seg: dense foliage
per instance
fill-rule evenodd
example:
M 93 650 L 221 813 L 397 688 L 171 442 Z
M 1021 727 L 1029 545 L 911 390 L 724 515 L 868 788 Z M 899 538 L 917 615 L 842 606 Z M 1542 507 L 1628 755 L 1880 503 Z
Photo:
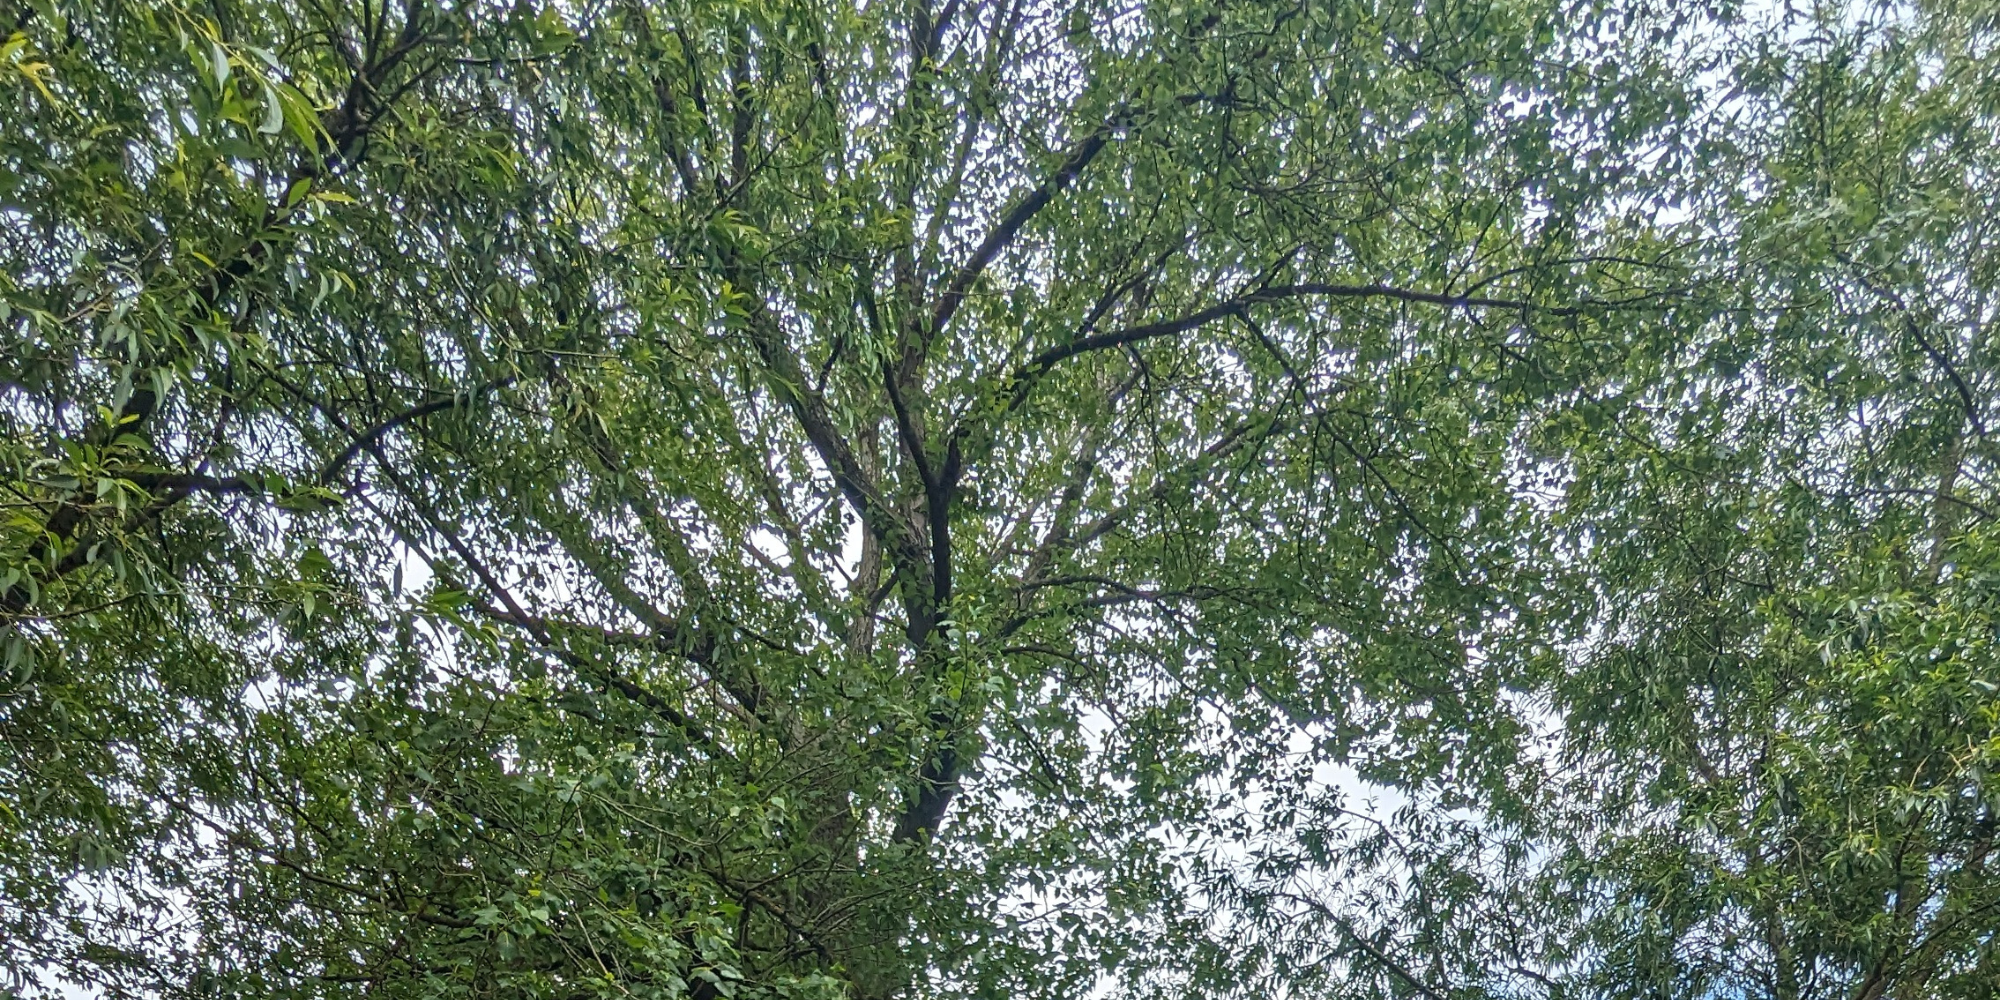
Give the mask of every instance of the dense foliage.
M 0 989 L 35 996 L 727 997 L 1131 996 L 1981 998 L 1999 992 L 2000 490 L 1993 437 L 2000 230 L 2000 9 L 1974 2 L 1772 8 L 1592 0 L 807 3 L 795 1 L 27 0 L 0 44 L 0 963 Z

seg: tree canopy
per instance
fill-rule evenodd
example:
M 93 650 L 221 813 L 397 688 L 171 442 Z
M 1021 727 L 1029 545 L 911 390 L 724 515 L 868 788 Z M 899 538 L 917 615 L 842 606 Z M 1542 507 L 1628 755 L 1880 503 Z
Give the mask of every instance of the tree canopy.
M 24 0 L 0 53 L 0 968 L 0 990 L 28 997 L 720 997 L 1991 998 L 2000 988 L 2000 876 L 1990 864 L 2000 805 L 2000 407 L 2000 7 L 1971 0 L 1773 6 L 1615 0 L 1073 0 L 515 0 Z

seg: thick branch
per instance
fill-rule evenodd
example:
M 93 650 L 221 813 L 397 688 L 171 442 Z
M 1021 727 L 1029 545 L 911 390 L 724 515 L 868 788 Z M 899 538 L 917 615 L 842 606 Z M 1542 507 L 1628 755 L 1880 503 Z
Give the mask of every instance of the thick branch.
M 931 467 L 925 442 L 898 384 L 897 376 L 885 359 L 883 364 L 884 388 L 890 401 L 900 439 L 909 455 L 927 495 L 935 491 L 940 483 Z
M 862 468 L 847 441 L 833 423 L 823 398 L 812 390 L 798 362 L 783 338 L 777 319 L 753 295 L 746 317 L 746 330 L 763 366 L 769 387 L 791 411 L 815 451 L 866 528 L 881 540 L 897 571 L 913 582 L 922 580 L 927 561 L 923 549 L 882 498 L 877 481 Z
M 151 492 L 167 491 L 187 494 L 196 492 L 218 494 L 246 494 L 263 492 L 264 486 L 238 477 L 217 477 L 194 473 L 157 473 L 131 472 L 118 477 Z
M 988 234 L 964 265 L 958 269 L 937 302 L 930 320 L 928 335 L 934 336 L 949 323 L 972 285 L 1015 238 L 1023 227 L 1080 174 L 1107 147 L 1114 125 L 1108 122 L 1093 131 L 1076 146 L 1053 173 L 1008 211 Z
M 1255 305 L 1302 298 L 1346 298 L 1381 299 L 1438 305 L 1450 308 L 1497 308 L 1536 312 L 1552 316 L 1574 316 L 1593 309 L 1632 304 L 1623 302 L 1589 303 L 1566 306 L 1548 306 L 1521 300 L 1427 292 L 1379 284 L 1354 285 L 1325 283 L 1262 286 L 1186 316 L 1084 337 L 1040 353 L 1016 371 L 1015 381 L 1033 378 L 1070 358 L 1087 353 L 1191 331 L 1214 322 L 1240 315 Z
M 917 794 L 899 818 L 892 835 L 895 843 L 920 844 L 935 835 L 952 800 L 958 792 L 959 757 L 954 739 L 948 736 L 935 756 L 925 762 L 919 770 Z
M 390 432 L 413 421 L 460 405 L 471 400 L 473 396 L 509 386 L 516 380 L 512 376 L 483 383 L 468 392 L 439 396 L 381 421 L 358 434 L 346 448 L 323 466 L 316 478 L 321 486 L 330 485 L 362 452 L 375 446 Z
M 1895 308 L 1907 332 L 1917 343 L 1926 356 L 1944 372 L 1957 394 L 1967 421 L 1977 436 L 1984 438 L 1987 432 L 1974 391 L 1949 357 L 1928 338 L 1904 299 L 1894 291 L 1874 281 L 1853 261 L 1841 253 L 1836 255 L 1854 271 L 1857 281 L 1869 292 Z

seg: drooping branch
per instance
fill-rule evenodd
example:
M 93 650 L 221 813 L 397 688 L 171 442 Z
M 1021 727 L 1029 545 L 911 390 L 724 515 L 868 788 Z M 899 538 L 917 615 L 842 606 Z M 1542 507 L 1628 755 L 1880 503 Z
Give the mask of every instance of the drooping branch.
M 540 648 L 582 674 L 599 676 L 606 685 L 647 708 L 685 734 L 689 741 L 713 757 L 733 760 L 733 755 L 695 722 L 666 701 L 604 665 L 581 656 L 560 643 L 536 616 L 531 615 L 492 569 L 475 554 L 457 530 L 437 513 L 408 479 L 400 474 L 388 457 L 379 439 L 365 441 L 362 451 L 371 457 L 382 477 L 415 510 L 426 528 L 444 541 L 449 549 Z M 266 375 L 300 401 L 317 409 L 354 440 L 364 440 L 363 433 L 355 430 L 336 412 L 321 406 L 304 390 L 273 370 L 266 369 Z M 385 515 L 382 522 L 429 563 L 437 562 L 428 549 Z
M 263 486 L 239 478 L 173 473 L 148 474 L 140 473 L 121 477 L 154 494 L 152 501 L 118 519 L 118 530 L 129 530 L 150 524 L 196 492 L 219 494 L 254 494 L 262 492 Z M 75 514 L 61 525 L 66 530 L 61 534 L 46 530 L 26 557 L 25 564 L 48 567 L 35 578 L 44 583 L 62 580 L 92 562 L 103 536 L 85 528 L 82 516 L 84 504 L 67 500 L 56 515 Z M 38 585 L 25 576 L 0 592 L 0 617 L 22 617 L 35 597 Z
M 1016 608 L 994 633 L 1003 638 L 1013 634 L 1036 617 L 1027 595 L 1050 584 L 1054 579 L 1045 575 L 1059 553 L 1080 549 L 1115 530 L 1144 505 L 1164 499 L 1176 488 L 1209 471 L 1215 464 L 1262 437 L 1257 433 L 1261 428 L 1266 436 L 1288 426 L 1287 422 L 1258 418 L 1238 423 L 1187 463 L 1158 476 L 1152 488 L 1080 526 L 1072 525 L 1076 514 L 1073 510 L 1057 522 L 1030 557 L 1028 567 L 1014 588 Z

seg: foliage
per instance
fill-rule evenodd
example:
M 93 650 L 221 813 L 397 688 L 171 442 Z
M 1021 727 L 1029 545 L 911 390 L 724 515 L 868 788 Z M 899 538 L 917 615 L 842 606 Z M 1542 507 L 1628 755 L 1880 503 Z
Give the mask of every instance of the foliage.
M 1992 12 L 1955 3 L 1781 12 L 1604 2 L 811 5 L 788 0 L 619 0 L 585 5 L 35 0 L 0 49 L 0 169 L 5 668 L 0 695 L 0 948 L 29 996 L 72 985 L 110 996 L 1069 996 L 1112 988 L 1132 995 L 1981 997 L 1993 995 L 1996 580 L 1991 441 L 1996 63 Z

